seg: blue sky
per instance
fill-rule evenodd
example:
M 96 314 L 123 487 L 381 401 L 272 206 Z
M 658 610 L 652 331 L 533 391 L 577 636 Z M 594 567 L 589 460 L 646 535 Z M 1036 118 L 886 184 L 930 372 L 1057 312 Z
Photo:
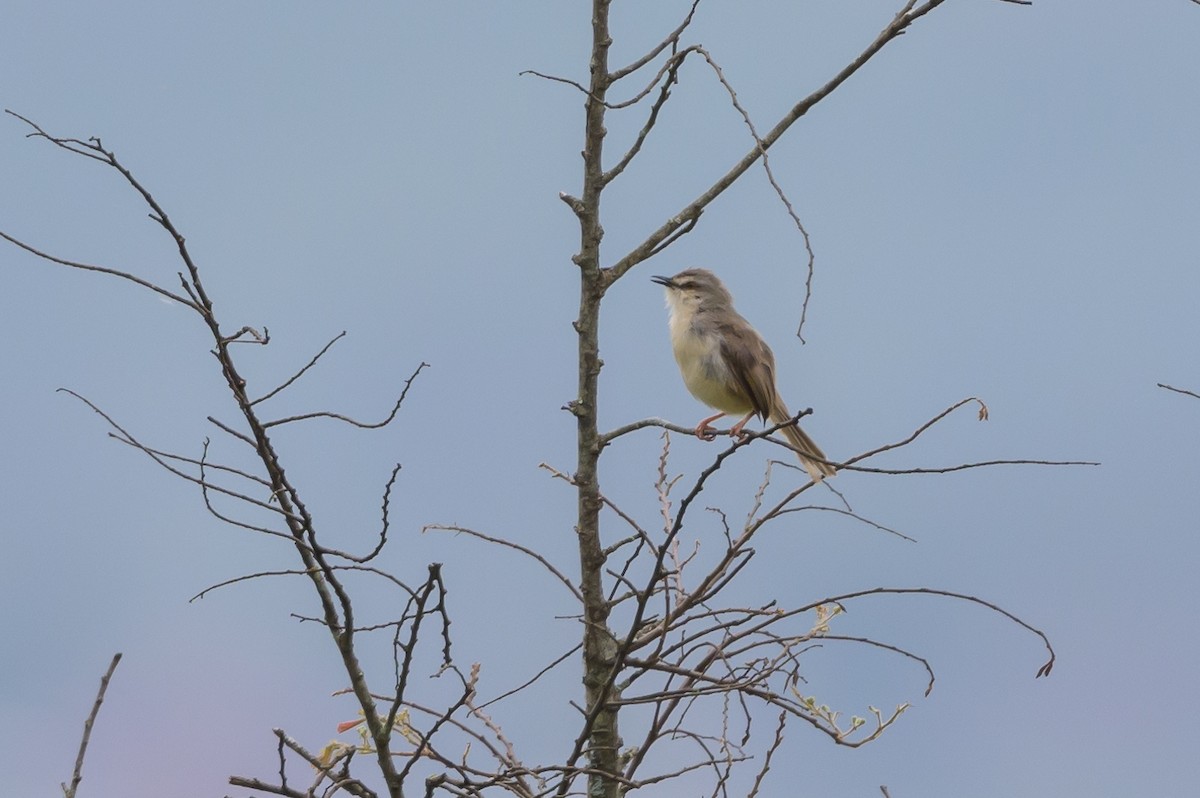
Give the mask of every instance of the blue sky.
M 901 438 L 957 399 L 979 395 L 992 411 L 986 424 L 964 410 L 883 463 L 898 468 L 1009 458 L 1099 460 L 1099 468 L 1006 466 L 942 476 L 838 476 L 837 485 L 858 512 L 918 539 L 915 545 L 824 514 L 798 515 L 766 538 L 746 593 L 794 603 L 875 585 L 940 587 L 988 598 L 1048 632 L 1060 657 L 1050 679 L 1033 680 L 1043 655 L 1035 639 L 981 609 L 915 597 L 854 605 L 842 632 L 873 635 L 929 656 L 939 679 L 927 700 L 919 671 L 904 663 L 829 646 L 805 660 L 806 689 L 851 715 L 912 700 L 914 706 L 882 740 L 852 752 L 795 725 L 764 795 L 918 796 L 1178 795 L 1195 789 L 1195 633 L 1200 401 L 1161 390 L 1158 381 L 1200 391 L 1196 218 L 1200 215 L 1200 7 L 1185 0 L 1011 3 L 957 0 L 924 19 L 797 124 L 771 153 L 773 167 L 812 236 L 818 268 L 804 346 L 794 336 L 804 278 L 804 246 L 759 169 L 711 206 L 694 232 L 616 285 L 603 310 L 601 426 L 655 416 L 690 425 L 705 412 L 683 389 L 669 351 L 661 291 L 648 277 L 698 265 L 717 270 L 775 351 L 787 402 L 816 411 L 806 427 L 834 459 Z M 577 635 L 568 594 L 528 563 L 451 535 L 418 534 L 425 523 L 462 524 L 531 545 L 573 573 L 572 495 L 537 466 L 572 467 L 574 424 L 559 408 L 573 397 L 576 224 L 557 192 L 579 190 L 582 100 L 571 88 L 517 75 L 524 68 L 584 79 L 590 31 L 584 3 L 144 4 L 68 5 L 12 2 L 0 14 L 0 103 L 65 136 L 99 135 L 152 190 L 187 236 L 226 326 L 269 326 L 271 346 L 239 352 L 252 385 L 273 387 L 343 329 L 349 332 L 312 374 L 271 408 L 281 415 L 323 408 L 378 419 L 420 361 L 428 362 L 395 426 L 375 434 L 320 422 L 279 431 L 282 456 L 333 541 L 360 548 L 375 534 L 381 488 L 394 461 L 405 464 L 395 495 L 392 570 L 415 580 L 431 560 L 445 563 L 462 662 L 483 661 L 482 695 L 503 692 L 568 648 Z M 193 490 L 106 436 L 102 420 L 55 388 L 84 393 L 152 445 L 197 454 L 206 435 L 231 460 L 242 455 L 204 419 L 233 417 L 199 323 L 182 310 L 127 284 L 50 267 L 11 247 L 0 249 L 1 483 L 6 577 L 0 583 L 0 746 L 10 757 L 5 794 L 47 794 L 68 778 L 81 725 L 112 652 L 125 652 L 93 737 L 80 795 L 226 795 L 229 774 L 272 775 L 276 725 L 318 748 L 352 712 L 333 653 L 319 629 L 288 617 L 312 608 L 303 582 L 267 579 L 187 600 L 213 582 L 291 562 L 284 546 L 216 523 Z M 170 244 L 112 173 L 31 140 L 15 118 L 0 118 L 0 229 L 61 255 L 120 268 L 169 284 L 178 268 Z M 897 10 L 875 0 L 853 4 L 702 3 L 690 36 L 713 52 L 761 129 L 856 55 Z M 605 198 L 605 260 L 611 264 L 748 150 L 747 132 L 710 72 L 689 65 L 646 152 Z M 576 671 L 556 670 L 537 701 L 496 712 L 531 761 L 556 759 L 575 725 Z M 658 438 L 646 431 L 605 454 L 604 491 L 651 520 Z M 686 3 L 615 4 L 613 64 L 631 60 L 677 22 Z M 707 501 L 743 514 L 764 459 L 751 451 Z M 672 469 L 695 475 L 714 449 L 676 437 Z M 609 119 L 612 152 L 641 124 L 638 114 Z

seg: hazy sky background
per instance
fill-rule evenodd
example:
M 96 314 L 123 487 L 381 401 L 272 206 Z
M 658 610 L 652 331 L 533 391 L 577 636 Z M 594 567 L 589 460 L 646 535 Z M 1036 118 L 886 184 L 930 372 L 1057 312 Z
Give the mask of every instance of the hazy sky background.
M 829 514 L 799 514 L 771 530 L 739 595 L 794 604 L 874 585 L 936 587 L 984 596 L 1048 632 L 1060 657 L 1050 679 L 1033 679 L 1045 656 L 1037 639 L 981 608 L 917 597 L 859 602 L 837 630 L 874 636 L 930 657 L 939 681 L 925 700 L 921 670 L 902 660 L 832 645 L 805 658 L 806 691 L 849 714 L 915 703 L 888 735 L 852 752 L 795 723 L 763 795 L 920 796 L 1188 795 L 1197 783 L 1196 688 L 1200 401 L 1156 388 L 1158 381 L 1200 391 L 1200 280 L 1196 251 L 1200 177 L 1200 7 L 1186 0 L 1039 0 L 1031 8 L 985 0 L 955 0 L 921 21 L 788 132 L 771 160 L 812 236 L 818 263 L 805 346 L 794 337 L 805 275 L 803 243 L 758 169 L 711 206 L 694 232 L 616 285 L 604 304 L 602 427 L 656 415 L 691 425 L 704 413 L 680 383 L 668 346 L 662 295 L 649 276 L 701 265 L 718 271 L 777 354 L 782 392 L 792 406 L 816 409 L 806 427 L 834 459 L 899 439 L 960 397 L 981 396 L 992 412 L 983 424 L 966 408 L 882 464 L 899 468 L 1007 458 L 1100 460 L 1102 467 L 1006 466 L 942 476 L 838 476 L 837 485 L 858 512 L 919 539 L 915 545 Z M 375 538 L 383 482 L 400 460 L 387 567 L 416 582 L 432 560 L 445 563 L 461 663 L 483 661 L 482 696 L 510 689 L 578 639 L 569 594 L 530 563 L 465 538 L 418 533 L 424 523 L 464 524 L 535 547 L 574 574 L 573 494 L 536 466 L 573 467 L 574 423 L 560 407 L 574 395 L 577 224 L 557 192 L 579 190 L 582 100 L 574 89 L 517 74 L 527 68 L 586 80 L 590 19 L 586 3 L 8 3 L 0 14 L 0 103 L 65 136 L 100 136 L 151 189 L 187 237 L 226 327 L 269 326 L 271 346 L 237 351 L 255 395 L 275 386 L 342 329 L 349 335 L 269 413 L 324 409 L 381 419 L 418 363 L 428 361 L 395 425 L 374 434 L 327 422 L 279 429 L 276 444 L 331 543 L 362 551 Z M 59 269 L 7 246 L 0 249 L 2 579 L 0 585 L 0 747 L 8 760 L 2 794 L 54 795 L 69 776 L 83 720 L 111 654 L 125 652 L 92 738 L 80 796 L 221 796 L 229 774 L 272 776 L 275 726 L 318 748 L 355 713 L 326 633 L 288 617 L 313 611 L 306 582 L 283 578 L 230 587 L 188 604 L 208 584 L 293 562 L 286 545 L 224 526 L 207 515 L 195 490 L 107 436 L 103 420 L 55 388 L 82 392 L 151 445 L 196 455 L 208 435 L 218 457 L 244 457 L 205 417 L 234 418 L 199 319 L 130 284 Z M 25 137 L 22 122 L 0 117 L 0 228 L 59 255 L 128 270 L 171 286 L 180 267 L 166 238 L 114 173 Z M 902 3 L 703 2 L 689 37 L 712 51 L 761 129 L 859 53 Z M 605 197 L 605 263 L 611 263 L 726 170 L 751 141 L 710 71 L 691 61 L 645 152 Z M 530 762 L 560 759 L 577 730 L 575 661 L 552 674 L 538 700 L 495 710 Z M 652 524 L 658 436 L 646 430 L 605 453 L 604 491 Z M 686 2 L 615 3 L 613 65 L 631 61 L 679 21 Z M 766 453 L 747 452 L 705 501 L 744 515 Z M 671 469 L 694 476 L 717 450 L 676 436 Z M 620 152 L 643 117 L 610 117 L 609 155 Z

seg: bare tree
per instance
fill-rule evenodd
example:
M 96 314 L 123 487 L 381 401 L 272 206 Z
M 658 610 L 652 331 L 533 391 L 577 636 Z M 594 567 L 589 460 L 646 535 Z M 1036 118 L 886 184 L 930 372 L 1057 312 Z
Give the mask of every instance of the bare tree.
M 597 466 L 603 450 L 621 436 L 650 425 L 687 433 L 659 420 L 640 422 L 604 434 L 599 431 L 600 309 L 605 293 L 618 280 L 695 229 L 706 207 L 759 162 L 803 238 L 810 258 L 800 328 L 811 292 L 814 261 L 806 230 L 770 169 L 768 151 L 793 124 L 943 0 L 908 1 L 865 49 L 826 83 L 798 101 L 761 136 L 714 57 L 701 46 L 682 42 L 699 4 L 697 0 L 679 25 L 643 56 L 622 67 L 610 68 L 609 1 L 593 2 L 590 77 L 586 84 L 560 77 L 541 76 L 575 86 L 585 97 L 584 177 L 581 195 L 562 197 L 579 219 L 581 247 L 573 257 L 582 277 L 577 329 L 579 396 L 572 405 L 579 433 L 576 472 L 562 476 L 576 486 L 583 609 L 586 702 L 583 727 L 565 764 L 571 768 L 586 760 L 589 796 L 615 796 L 628 789 L 681 774 L 684 770 L 641 776 L 651 748 L 668 738 L 694 741 L 700 752 L 686 768 L 711 768 L 715 778 L 714 795 L 725 792 L 734 764 L 749 757 L 736 742 L 750 739 L 751 701 L 767 705 L 779 724 L 752 784 L 756 793 L 789 718 L 801 719 L 843 745 L 860 745 L 878 736 L 905 708 L 876 714 L 873 725 L 858 717 L 843 727 L 834 712 L 799 693 L 798 657 L 816 637 L 829 637 L 828 619 L 848 601 L 870 593 L 924 592 L 976 602 L 1002 613 L 1042 638 L 1050 655 L 1037 674 L 1048 675 L 1055 659 L 1046 636 L 998 607 L 976 598 L 942 591 L 887 588 L 823 598 L 801 607 L 780 608 L 769 597 L 756 607 L 721 606 L 719 596 L 755 553 L 750 544 L 764 525 L 804 508 L 795 503 L 812 485 L 804 481 L 772 506 L 761 505 L 770 477 L 769 469 L 746 523 L 735 530 L 721 513 L 726 545 L 716 563 L 692 576 L 689 557 L 679 551 L 679 536 L 707 482 L 734 454 L 777 428 L 732 444 L 687 488 L 676 507 L 669 499 L 676 484 L 667 477 L 665 446 L 659 482 L 664 530 L 654 537 L 602 495 Z M 702 61 L 725 90 L 753 139 L 747 153 L 631 250 L 614 258 L 603 257 L 602 195 L 635 161 L 671 95 L 678 74 L 689 58 Z M 608 113 L 648 104 L 644 123 L 633 142 L 607 168 L 604 153 Z M 729 712 L 721 710 L 716 728 L 684 720 L 698 701 L 734 702 L 743 712 L 737 734 L 728 725 Z M 651 717 L 626 753 L 618 723 L 623 707 L 651 706 Z M 877 470 L 855 464 L 910 442 L 969 399 L 951 406 L 906 438 L 834 465 L 840 469 Z M 607 505 L 632 531 L 623 540 L 606 544 L 600 516 Z M 609 94 L 655 64 L 653 76 L 621 100 L 612 101 Z M 855 639 L 860 642 L 929 664 L 905 650 L 875 640 Z M 623 626 L 614 629 L 613 612 L 624 604 L 632 607 Z M 625 546 L 632 549 L 619 569 L 608 564 Z M 573 788 L 570 776 L 560 780 L 556 795 L 564 796 Z M 796 621 L 815 610 L 817 619 L 806 627 Z M 940 470 L 970 468 L 990 464 L 969 463 Z M 987 408 L 979 401 L 981 420 Z
M 669 471 L 670 434 L 692 431 L 659 419 L 643 419 L 604 433 L 598 426 L 601 306 L 614 283 L 695 230 L 709 204 L 759 164 L 800 234 L 808 256 L 802 327 L 815 263 L 802 222 L 771 170 L 768 153 L 792 125 L 944 0 L 908 0 L 861 53 L 767 128 L 754 123 L 712 52 L 684 41 L 700 2 L 695 0 L 679 24 L 640 57 L 615 69 L 610 64 L 609 0 L 594 0 L 587 80 L 529 73 L 576 89 L 584 100 L 583 185 L 578 195 L 561 195 L 578 220 L 581 243 L 571 259 L 580 274 L 580 299 L 577 319 L 578 393 L 569 408 L 577 420 L 577 461 L 572 472 L 546 465 L 548 474 L 569 484 L 577 496 L 578 578 L 570 576 L 537 551 L 479 530 L 430 524 L 520 552 L 542 565 L 577 601 L 581 640 L 514 690 L 484 703 L 475 694 L 480 665 L 462 666 L 454 657 L 446 593 L 454 568 L 430 564 L 418 580 L 403 580 L 374 562 L 389 543 L 391 493 L 401 467 L 397 464 L 383 484 L 379 532 L 361 554 L 329 547 L 271 441 L 274 428 L 324 418 L 370 430 L 391 424 L 425 364 L 416 365 L 384 418 L 368 423 L 328 409 L 284 417 L 269 413 L 270 401 L 296 385 L 340 339 L 338 335 L 286 380 L 272 387 L 249 386 L 236 364 L 237 345 L 269 345 L 269 330 L 221 323 L 182 232 L 143 184 L 102 140 L 55 136 L 21 115 L 31 136 L 111 169 L 148 206 L 150 218 L 174 241 L 180 264 L 177 287 L 119 269 L 61 258 L 3 231 L 0 236 L 38 259 L 131 282 L 192 310 L 211 334 L 213 355 L 238 412 L 237 422 L 208 417 L 228 446 L 253 452 L 253 470 L 211 453 L 207 439 L 196 457 L 146 444 L 107 411 L 71 392 L 104 419 L 112 436 L 198 488 L 210 513 L 227 524 L 287 541 L 294 559 L 274 571 L 250 573 L 207 589 L 283 573 L 308 579 L 321 613 L 305 619 L 327 628 L 362 716 L 339 729 L 360 739 L 315 750 L 277 728 L 278 773 L 269 777 L 232 777 L 231 785 L 294 798 L 335 794 L 400 796 L 417 789 L 467 796 L 500 789 L 520 796 L 611 796 L 701 773 L 712 795 L 758 794 L 791 722 L 798 721 L 840 745 L 856 747 L 875 739 L 898 719 L 908 704 L 847 719 L 804 691 L 800 660 L 812 646 L 835 643 L 863 647 L 908 661 L 923 669 L 927 694 L 935 680 L 929 661 L 896 643 L 836 633 L 833 624 L 849 603 L 868 597 L 921 595 L 966 602 L 998 614 L 1037 637 L 1047 652 L 1035 675 L 1049 674 L 1055 655 L 1045 634 L 998 605 L 975 596 L 935 588 L 897 586 L 850 590 L 786 607 L 770 594 L 748 604 L 726 596 L 756 554 L 763 528 L 807 513 L 839 513 L 895 535 L 900 533 L 858 515 L 849 504 L 806 504 L 815 486 L 789 465 L 770 460 L 745 520 L 736 522 L 722 509 L 704 508 L 700 498 L 720 470 L 769 444 L 788 446 L 774 435 L 784 423 L 733 441 L 687 482 Z M 715 168 L 711 185 L 646 234 L 642 243 L 613 257 L 603 249 L 602 198 L 609 187 L 635 165 L 685 67 L 692 63 L 712 76 L 748 129 L 748 151 L 734 163 Z M 532 764 L 489 714 L 488 707 L 536 686 L 542 674 L 582 655 L 583 692 L 577 715 L 547 721 L 570 731 L 571 743 L 558 759 Z M 656 487 L 659 513 L 652 523 L 623 508 L 603 492 L 597 467 L 606 449 L 651 428 L 663 435 Z M 1029 459 L 961 463 L 932 468 L 889 469 L 868 465 L 876 456 L 908 445 L 952 413 L 971 404 L 985 420 L 987 405 L 973 397 L 949 404 L 906 436 L 832 465 L 839 470 L 889 474 L 941 473 L 1004 464 L 1081 465 L 1085 463 Z M 404 609 L 396 616 L 369 620 L 353 598 L 350 576 L 382 580 L 398 591 Z M 640 130 L 615 157 L 605 157 L 607 119 L 619 112 L 642 114 Z M 360 644 L 365 635 L 386 635 L 392 651 L 387 666 L 363 660 Z M 452 685 L 428 698 L 412 677 L 433 660 L 434 671 Z M 718 529 L 716 551 L 701 553 L 687 542 L 703 521 Z M 83 749 L 70 791 L 79 783 Z

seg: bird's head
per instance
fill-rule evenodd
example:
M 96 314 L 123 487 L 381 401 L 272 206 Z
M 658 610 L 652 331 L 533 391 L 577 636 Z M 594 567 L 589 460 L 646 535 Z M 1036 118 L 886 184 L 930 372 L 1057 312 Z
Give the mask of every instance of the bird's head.
M 705 269 L 694 268 L 682 271 L 672 277 L 654 275 L 651 280 L 665 287 L 668 306 L 672 311 L 681 310 L 693 311 L 732 306 L 732 296 L 715 274 Z

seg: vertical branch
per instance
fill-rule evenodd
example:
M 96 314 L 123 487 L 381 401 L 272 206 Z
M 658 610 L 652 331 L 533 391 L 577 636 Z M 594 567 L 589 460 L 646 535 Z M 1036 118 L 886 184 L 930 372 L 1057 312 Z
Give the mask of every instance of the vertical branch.
M 609 697 L 608 684 L 618 647 L 608 625 L 610 607 L 603 589 L 602 578 L 605 556 L 600 537 L 600 512 L 602 504 L 596 467 L 602 446 L 597 426 L 598 378 L 602 364 L 599 355 L 599 308 L 607 285 L 600 264 L 600 246 L 603 234 L 600 218 L 600 200 L 604 185 L 602 156 L 605 133 L 605 98 L 611 79 L 608 69 L 608 52 L 611 41 L 608 18 L 610 0 L 593 0 L 589 90 L 585 104 L 584 180 L 581 199 L 570 203 L 580 222 L 581 248 L 573 258 L 580 271 L 580 307 L 575 326 L 578 336 L 578 397 L 571 407 L 577 418 L 577 467 L 575 477 L 578 495 L 577 535 L 580 555 L 581 589 L 584 605 L 583 654 L 586 707 L 588 720 L 575 744 L 571 760 L 586 752 L 588 764 L 588 794 L 594 798 L 616 798 L 619 783 L 612 777 L 620 771 L 618 760 L 620 744 L 615 707 L 602 706 Z M 567 773 L 558 792 L 568 790 L 572 778 Z

